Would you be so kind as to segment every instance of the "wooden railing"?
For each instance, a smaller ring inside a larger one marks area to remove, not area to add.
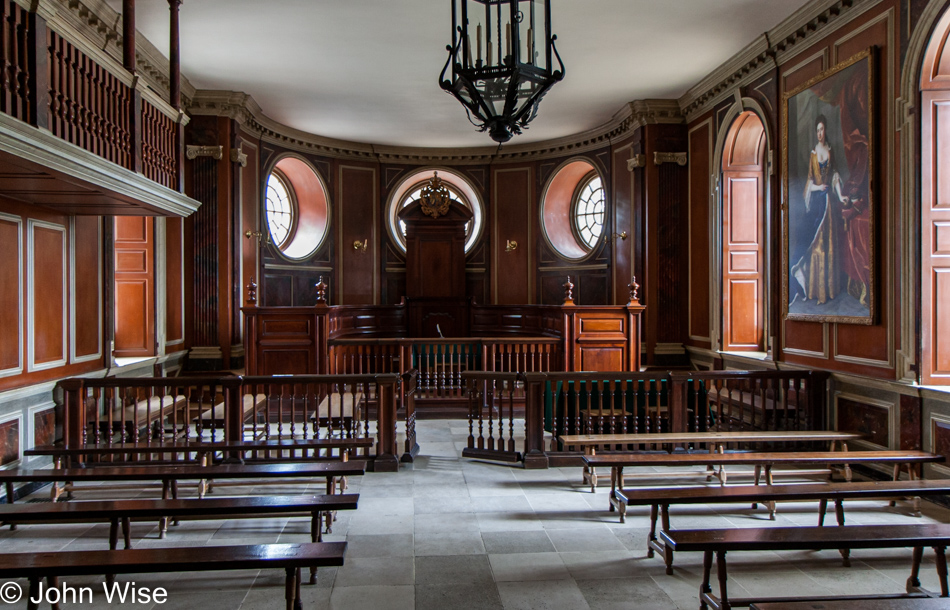
[[[512,402],[520,390],[518,381],[523,378],[525,398],[524,442],[520,457],[526,467],[578,464],[579,452],[565,452],[557,437],[567,434],[645,434],[668,432],[761,430],[822,430],[828,428],[826,398],[828,374],[816,371],[713,371],[709,372],[669,372],[529,373],[513,377],[505,373],[465,374],[471,417],[470,427],[472,456],[511,460],[511,451],[490,444],[483,434],[502,413],[496,404],[498,395]]]
[[[88,151],[125,168],[131,168],[132,153],[131,102],[131,89],[57,33],[49,30],[49,128],[53,134]]]
[[[177,124],[148,101],[142,101],[142,170],[144,175],[151,180],[174,190],[178,190],[178,154],[177,150],[178,142]]]
[[[498,459],[509,461],[520,461],[521,453],[517,451],[516,432],[516,405],[523,401],[523,374],[511,372],[467,372],[463,374],[466,385],[466,392],[469,398],[469,434],[466,447],[463,451],[463,457]]]
[[[70,379],[60,382],[65,401],[64,444],[67,449],[106,445],[129,444],[154,446],[172,443],[186,450],[189,444],[224,441],[275,440],[303,440],[335,437],[376,439],[375,446],[362,456],[370,460],[376,470],[392,471],[398,468],[396,420],[398,387],[412,387],[411,379],[402,383],[398,375],[314,375],[278,377],[168,378],[140,378]],[[414,417],[410,417],[405,435],[415,443]],[[253,459],[273,459],[273,453],[254,452]],[[411,400],[406,408],[412,414]],[[282,451],[280,457],[293,457]]]
[[[31,20],[28,12],[12,0],[0,0],[0,111],[26,122],[32,122],[30,82],[31,78],[30,65]]]
[[[469,371],[489,371],[518,373],[556,371],[561,365],[560,339],[546,337],[497,338],[395,339],[343,339],[329,341],[329,371],[333,374],[386,373],[404,373],[410,370],[418,370],[416,399],[454,398],[462,399],[466,396],[463,375]]]

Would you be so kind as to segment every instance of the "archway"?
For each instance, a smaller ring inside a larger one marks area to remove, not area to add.
[[[746,110],[733,121],[726,138],[722,154],[722,216],[721,220],[722,234],[722,351],[765,352],[765,286],[766,150],[766,130],[756,112]]]

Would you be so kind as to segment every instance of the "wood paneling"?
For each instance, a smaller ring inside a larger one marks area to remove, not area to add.
[[[372,167],[341,166],[339,170],[340,193],[335,210],[339,211],[340,222],[338,251],[340,264],[338,304],[374,304],[378,302],[378,284],[377,261],[378,257],[377,222],[379,203],[377,196],[377,169]],[[352,248],[354,241],[370,240],[365,252]]]
[[[694,128],[689,135],[689,290],[688,294],[689,312],[689,337],[694,344],[708,345],[710,333],[709,322],[710,287],[709,280],[709,207],[710,195],[709,178],[712,162],[710,156],[712,134],[708,120]]]
[[[934,419],[932,422],[932,446],[929,451],[943,455],[950,455],[950,422]]]
[[[93,216],[76,216],[74,220],[74,240],[72,244],[74,272],[73,296],[74,310],[72,319],[74,326],[73,330],[74,344],[72,357],[74,362],[102,358],[102,329],[100,321],[102,314],[101,301],[102,295],[101,218]]]
[[[66,265],[66,228],[62,225],[29,220],[30,232],[28,254],[31,272],[29,277],[31,306],[29,315],[30,345],[29,370],[37,370],[59,366],[66,363],[67,356],[66,325],[66,279],[68,271]]]
[[[492,232],[493,266],[496,271],[494,286],[494,304],[533,304],[533,281],[536,270],[532,268],[532,228],[538,216],[538,209],[533,196],[533,172],[531,167],[493,169],[492,217],[494,228]],[[505,251],[508,240],[517,241],[519,248],[510,252]]]
[[[921,415],[922,407],[922,401],[919,396],[900,395],[900,416],[899,445],[898,449],[903,450],[920,450],[922,447],[922,419]]]
[[[613,232],[618,233],[626,232],[630,236],[634,231],[632,208],[633,173],[627,168],[627,162],[632,154],[632,145],[621,145],[619,149],[613,149],[612,154],[613,166],[611,172],[611,184],[613,219]],[[611,303],[620,305],[628,303],[629,297],[627,286],[633,274],[633,239],[629,238],[624,241],[616,241],[612,249],[613,293]]]
[[[950,248],[947,244],[950,224],[950,171],[945,170],[950,160],[950,91],[930,91],[922,93],[921,205],[921,267],[922,271],[921,288],[922,317],[921,322],[921,375],[923,383],[944,382],[950,377]]]
[[[0,375],[4,376],[19,373],[22,369],[23,346],[22,307],[23,302],[22,259],[21,253],[22,245],[22,222],[20,217],[3,214],[0,218],[0,337],[4,337],[0,344]]]
[[[165,252],[166,272],[166,351],[179,351],[176,349],[170,349],[180,344],[184,339],[184,310],[183,221],[179,218],[166,218],[166,248]]]
[[[244,306],[248,305],[247,298],[247,288],[252,278],[260,285],[263,279],[259,269],[261,240],[245,237],[245,231],[268,231],[261,223],[261,205],[262,179],[259,168],[260,156],[257,144],[244,137],[240,147],[247,156],[247,166],[240,169],[241,200],[240,217],[241,225],[238,232],[239,236],[242,268],[240,292],[241,296],[240,303]]]
[[[889,414],[888,409],[880,406],[866,404],[852,400],[839,397],[837,401],[837,430],[851,432],[857,432],[866,435],[866,440],[882,447],[889,448]]]
[[[20,459],[20,419],[16,418],[0,423],[0,466],[4,466]]]
[[[52,407],[47,409],[35,411],[33,413],[33,446],[51,445],[58,440],[62,438],[62,426],[57,428],[56,421],[57,421],[56,414],[57,408]]]
[[[115,357],[137,357],[154,355],[155,343],[154,264],[154,223],[151,217],[116,217],[115,222]]]

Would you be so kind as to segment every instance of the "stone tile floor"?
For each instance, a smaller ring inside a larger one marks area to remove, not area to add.
[[[533,471],[461,458],[468,432],[465,422],[430,420],[417,423],[421,455],[394,474],[372,473],[350,480],[350,491],[361,493],[359,510],[340,513],[327,540],[345,540],[349,543],[345,566],[320,570],[317,586],[302,586],[304,609],[387,610],[418,609],[593,610],[697,608],[702,556],[692,553],[677,554],[675,575],[666,576],[662,560],[646,558],[645,544],[649,523],[648,509],[632,507],[623,526],[607,509],[607,489],[592,493],[580,483],[579,468]],[[910,569],[911,550],[853,551],[851,568],[844,568],[836,551],[737,553],[730,554],[730,594],[737,596],[756,596],[902,592]],[[143,587],[165,587],[169,593],[166,604],[106,604],[98,577],[64,578],[70,586],[94,586],[95,603],[62,607],[230,610],[266,610],[283,608],[283,574],[281,570],[121,576]],[[308,541],[308,518],[235,521],[184,521],[160,541],[154,523],[133,523],[133,537],[136,547]],[[743,506],[697,506],[673,508],[672,525],[679,528],[806,526],[816,522],[817,503],[780,504],[777,521],[769,521],[766,511]],[[68,525],[25,526],[0,532],[0,553],[107,548],[108,526]],[[907,502],[890,509],[884,501],[846,503],[848,524],[950,522],[949,512],[925,501],[923,518],[912,517]],[[308,487],[221,487],[215,495],[321,493],[322,484]],[[157,496],[156,488],[138,492],[90,491],[77,492],[77,498]],[[938,588],[932,554],[927,552],[921,578],[925,588]],[[676,483],[695,484],[703,480],[675,479]],[[659,469],[655,484],[666,484]]]

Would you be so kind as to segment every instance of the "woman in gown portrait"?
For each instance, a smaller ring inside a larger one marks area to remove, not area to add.
[[[808,177],[804,192],[805,209],[801,225],[802,231],[797,241],[804,249],[799,248],[798,257],[792,259],[791,276],[794,289],[792,301],[800,296],[804,301],[816,301],[820,306],[837,297],[841,289],[841,262],[840,241],[843,219],[841,213],[842,206],[849,207],[849,198],[842,195],[842,182],[835,166],[834,153],[827,141],[827,118],[820,114],[815,121],[817,142],[810,154],[808,165]]]

